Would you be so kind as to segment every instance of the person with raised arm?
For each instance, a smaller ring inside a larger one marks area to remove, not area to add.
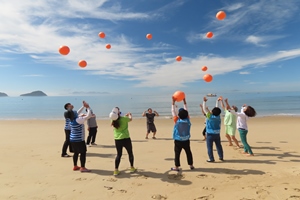
[[[145,139],[148,139],[148,137],[151,131],[153,134],[153,135],[152,139],[156,139],[156,134],[157,130],[155,125],[154,122],[154,118],[155,116],[159,116],[159,115],[154,109],[153,113],[151,108],[148,108],[148,110],[143,112],[142,115],[144,118],[146,115],[147,121],[147,131]]]

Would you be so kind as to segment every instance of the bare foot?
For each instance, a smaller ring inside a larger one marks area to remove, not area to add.
[[[228,146],[233,146],[233,144],[229,144]]]
[[[254,154],[247,154],[247,156],[254,156]]]

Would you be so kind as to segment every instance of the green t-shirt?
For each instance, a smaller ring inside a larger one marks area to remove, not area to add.
[[[237,127],[236,126],[237,117],[229,111],[226,109],[225,110],[224,125],[229,125],[233,127]]]
[[[119,119],[120,127],[118,129],[114,128],[114,136],[115,140],[119,140],[123,139],[130,138],[128,128],[128,122],[130,122],[130,119],[129,118],[125,116],[126,117],[120,117]]]

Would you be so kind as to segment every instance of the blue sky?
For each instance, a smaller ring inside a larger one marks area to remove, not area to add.
[[[103,92],[141,94],[158,94],[171,93],[179,89],[190,93],[207,92],[223,92],[242,91],[249,92],[280,91],[299,91],[300,83],[300,45],[300,17],[298,0],[254,0],[250,1],[234,0],[211,1],[189,0],[132,0],[128,1],[106,0],[54,0],[50,1],[40,0],[33,1],[16,0],[12,1],[0,0],[0,71],[1,86],[0,91],[12,96],[35,90],[42,90],[49,95],[78,95],[78,91],[83,95],[97,95]],[[68,56],[61,56],[57,49],[62,45],[67,45],[72,50]],[[216,20],[215,15],[220,10],[227,12],[227,18],[222,21]],[[210,83],[204,82],[202,78],[205,73],[213,74],[214,80]],[[80,68],[77,64],[83,58],[89,65],[84,69]],[[207,31],[212,31],[215,36],[211,39],[204,38]],[[101,31],[106,33],[106,39],[100,39],[97,34]],[[147,33],[152,33],[153,39],[148,41],[145,37]],[[174,61],[177,55],[183,56],[181,62]],[[209,68],[207,72],[202,72],[201,67],[205,65]],[[107,42],[113,46],[109,51],[105,47]]]

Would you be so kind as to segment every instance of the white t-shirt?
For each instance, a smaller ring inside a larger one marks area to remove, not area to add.
[[[237,116],[237,129],[243,129],[248,130],[247,123],[248,118],[249,118],[244,112],[244,107],[242,107],[241,110],[242,111],[238,113],[233,110],[229,110],[231,113]]]

